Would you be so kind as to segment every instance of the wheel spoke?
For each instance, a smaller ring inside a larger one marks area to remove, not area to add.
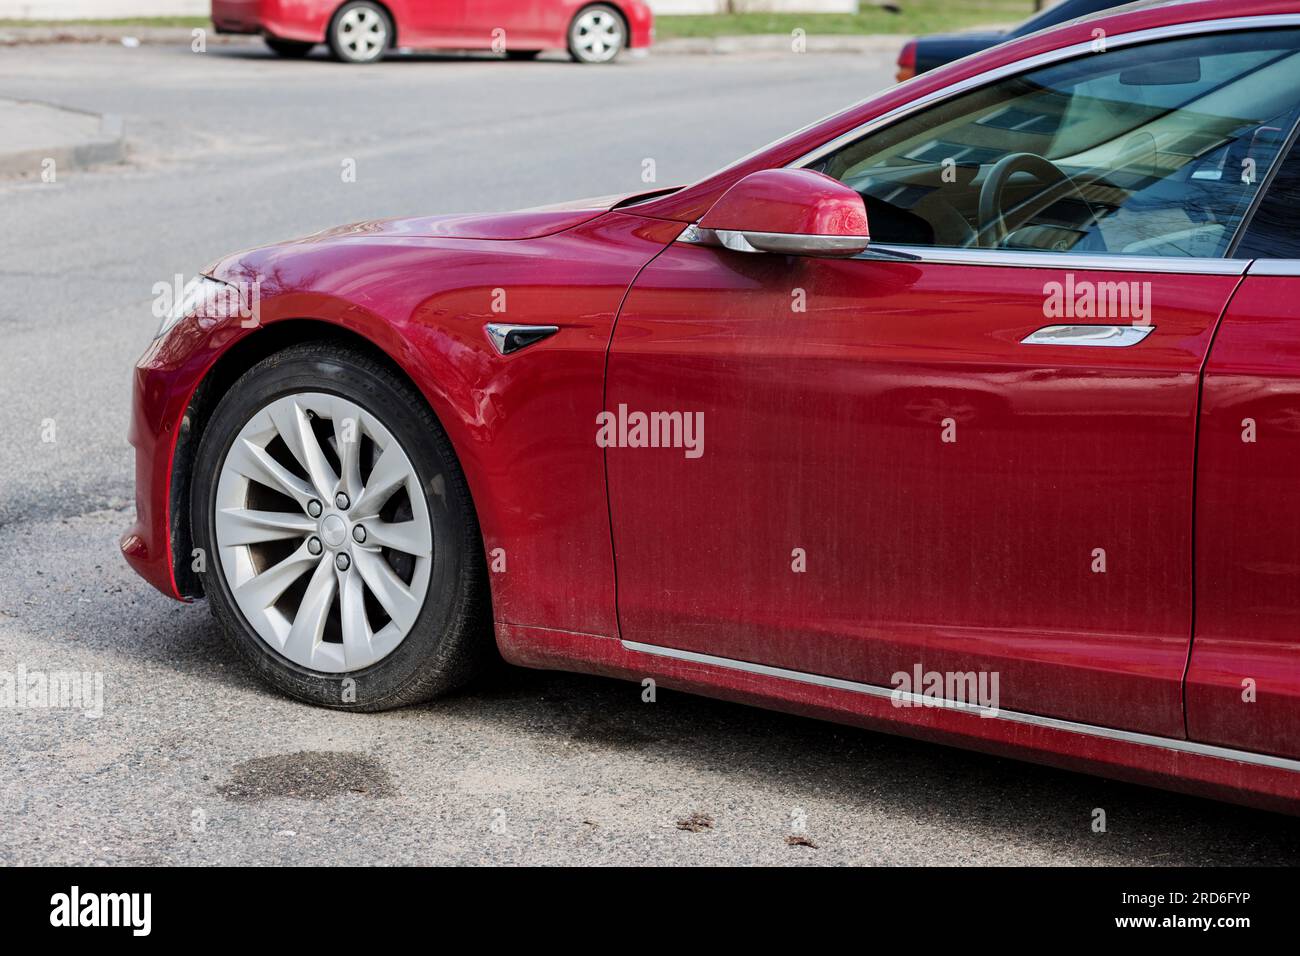
[[[273,422],[290,451],[307,472],[318,497],[324,500],[331,499],[339,480],[328,461],[305,412],[296,401],[291,403],[273,405],[269,412]]]
[[[244,477],[292,497],[304,508],[309,500],[316,496],[309,484],[296,476],[269,455],[266,450],[245,438],[237,440],[227,459],[227,466]]]
[[[217,538],[220,545],[229,546],[255,544],[307,535],[316,530],[316,521],[302,514],[287,512],[273,512],[233,508],[218,511],[216,516]]]
[[[432,549],[432,540],[430,528],[422,522],[411,520],[393,523],[379,521],[367,522],[365,526],[367,546],[390,548],[400,552],[418,557],[430,557]]]
[[[373,654],[371,643],[372,634],[364,609],[364,595],[362,578],[357,574],[339,572],[339,579],[342,639],[345,661],[349,667],[363,666],[371,661]]]
[[[340,414],[336,411],[334,419],[335,449],[340,460],[340,479],[343,491],[354,501],[358,499],[363,488],[360,471],[361,426],[359,410],[354,408],[347,408],[347,414]]]
[[[336,572],[327,560],[320,560],[307,587],[285,643],[283,651],[290,659],[311,661],[322,638],[336,587]]]
[[[404,485],[410,476],[409,466],[399,448],[393,447],[384,449],[374,466],[359,499],[354,503],[353,514],[354,519],[370,517],[378,513],[396,490]]]
[[[275,603],[285,591],[311,567],[320,562],[320,557],[309,554],[305,542],[298,550],[275,565],[250,578],[235,590],[235,597],[245,607],[265,610]]]
[[[413,626],[420,610],[421,602],[391,568],[386,560],[376,552],[358,550],[354,555],[355,567],[376,599],[401,631],[406,632]]]

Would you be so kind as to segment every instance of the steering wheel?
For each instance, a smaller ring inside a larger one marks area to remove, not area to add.
[[[1010,232],[1003,206],[1005,188],[1011,177],[1018,173],[1029,174],[1045,185],[1043,189],[1021,204],[1015,210],[1020,224],[1062,199],[1071,194],[1091,210],[1079,187],[1070,176],[1046,158],[1033,153],[1021,152],[1006,155],[994,165],[982,184],[979,200],[977,244],[985,248],[1000,248]]]

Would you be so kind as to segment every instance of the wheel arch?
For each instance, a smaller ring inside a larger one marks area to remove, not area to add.
[[[308,342],[326,342],[336,344],[362,354],[388,368],[418,394],[446,431],[446,418],[419,384],[417,375],[397,361],[387,349],[353,328],[322,319],[304,317],[282,319],[265,325],[231,343],[206,370],[191,395],[178,431],[172,456],[169,501],[171,558],[177,591],[186,599],[204,596],[201,577],[190,568],[194,539],[190,521],[190,499],[193,483],[195,458],[206,427],[220,399],[244,373],[266,358],[290,347]],[[447,433],[463,469],[465,462],[452,434]],[[470,505],[477,518],[478,509],[471,482]]]

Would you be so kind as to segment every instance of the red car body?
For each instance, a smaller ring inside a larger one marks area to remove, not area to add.
[[[395,46],[414,49],[493,49],[494,30],[505,30],[507,48],[514,50],[565,48],[567,31],[576,13],[593,0],[382,0],[395,25]],[[284,40],[318,43],[325,41],[328,24],[346,0],[212,0],[212,20],[219,33],[258,34]],[[639,0],[600,0],[620,11],[626,24],[629,47],[649,47],[653,40],[653,15],[647,5]]]
[[[385,354],[417,385],[450,436],[471,488],[487,554],[503,548],[510,570],[490,576],[498,649],[512,663],[656,681],[690,691],[1294,813],[1300,803],[1300,497],[1292,493],[1300,457],[1300,270],[1231,260],[1217,272],[1142,272],[1162,304],[1160,324],[1141,349],[1024,351],[1017,343],[1043,323],[1043,270],[1009,266],[749,256],[674,241],[747,174],[783,167],[892,110],[986,72],[1092,39],[1098,21],[1110,37],[1221,18],[1222,3],[1192,2],[1136,10],[1031,36],[922,76],[802,131],[688,188],[618,204],[608,200],[517,213],[369,222],[224,259],[206,273],[225,282],[261,281],[259,325],[191,316],[152,345],[137,365],[132,440],[137,450],[137,520],[121,545],[130,565],[165,594],[184,600],[201,592],[188,567],[187,489],[196,391],[223,388],[253,363],[286,343],[319,336],[361,341]],[[592,436],[597,415],[620,407],[708,410],[710,452],[683,469],[681,449],[600,448]],[[996,671],[1004,676],[999,720],[948,707],[894,707],[889,675],[911,660],[937,671]],[[517,355],[499,355],[483,331],[498,289],[509,289],[511,321],[560,326],[560,332]],[[986,440],[946,446],[930,440],[940,416],[978,425]],[[1295,2],[1242,0],[1231,16],[1300,20]],[[1267,441],[1242,447],[1242,420],[1274,423]],[[790,288],[815,289],[815,307],[792,315]],[[1107,574],[1088,573],[1094,548],[1108,552]],[[818,574],[790,574],[796,547]],[[1246,679],[1261,689],[1251,707],[1239,703]],[[852,322],[868,302],[874,323]],[[1075,267],[1080,279],[1114,275]]]

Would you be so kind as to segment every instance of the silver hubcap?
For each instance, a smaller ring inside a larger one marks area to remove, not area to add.
[[[623,44],[623,25],[617,15],[605,10],[591,10],[580,15],[575,24],[573,32],[573,44],[581,59],[591,62],[606,62],[618,54]]]
[[[387,40],[387,30],[382,16],[373,9],[363,7],[350,9],[339,20],[338,31],[341,44],[353,59],[373,59],[383,51]]]
[[[318,672],[341,673],[368,667],[391,653],[410,632],[425,602],[432,566],[433,538],[428,504],[412,462],[382,422],[356,404],[338,396],[312,392],[280,397],[255,414],[238,433],[223,462],[217,486],[215,528],[221,568],[240,611],[262,640],[293,663]]]

